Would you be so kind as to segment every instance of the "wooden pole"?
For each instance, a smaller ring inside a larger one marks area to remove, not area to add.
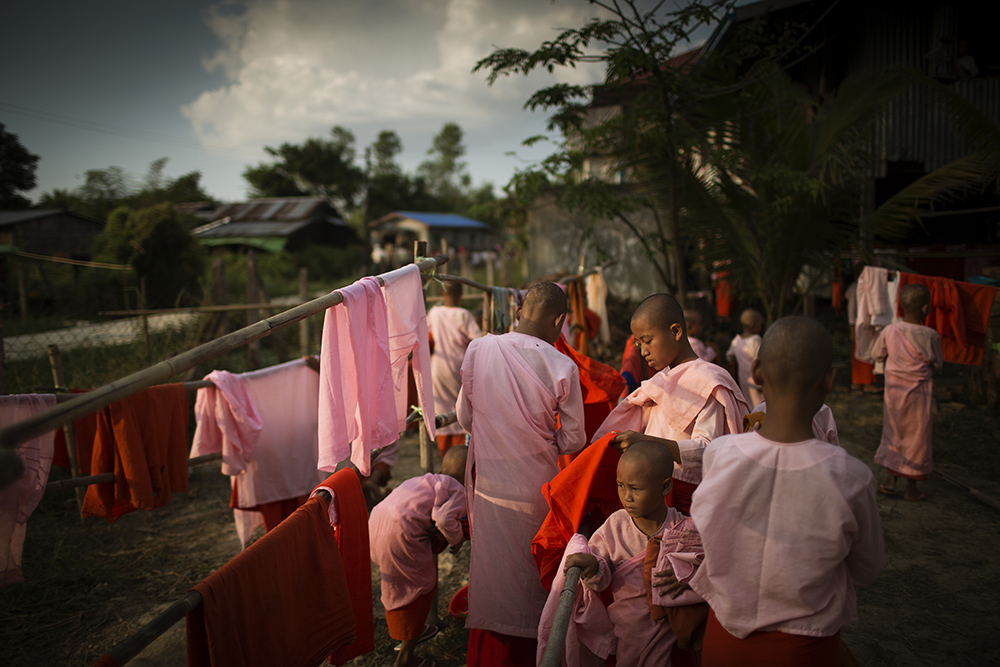
[[[94,412],[103,407],[155,384],[162,383],[199,364],[266,336],[274,330],[279,330],[341,303],[343,298],[340,292],[334,291],[303,304],[194,348],[89,392],[76,396],[71,400],[0,430],[0,446],[11,447],[46,433],[61,425]],[[447,261],[447,257],[434,257],[418,263],[420,270],[428,270]]]
[[[20,316],[23,321],[28,317],[28,305],[25,276],[24,264],[23,260],[17,262],[17,271],[18,291],[20,304]]]
[[[256,257],[254,249],[250,248],[248,252],[247,257],[247,303],[253,304],[258,302],[256,272]],[[260,346],[259,339],[250,342],[247,348],[247,362],[248,370],[254,370],[260,367],[261,363]],[[262,313],[258,309],[256,312],[252,311],[247,312],[246,324],[249,326],[262,319]]]
[[[79,475],[79,465],[76,446],[74,424],[71,422],[63,425],[63,430],[66,446],[71,478],[76,479]],[[57,389],[66,389],[64,375],[58,345],[50,344],[47,348],[54,384]],[[75,493],[78,511],[81,515],[81,521],[83,521],[82,508],[84,497],[84,488],[78,488]]]
[[[484,291],[483,296],[483,312],[482,329],[483,333],[492,333],[493,328],[492,325],[492,291]]]
[[[0,319],[0,395],[6,395],[6,365],[5,352],[2,334],[2,319]]]
[[[149,366],[152,362],[152,353],[148,322],[148,316],[144,314],[141,316],[146,362]],[[146,283],[145,276],[140,276],[140,285],[141,307],[144,311],[147,306],[147,302]]]
[[[495,254],[493,251],[489,251],[484,253],[486,260],[486,283],[490,285],[494,285],[494,260]]]
[[[47,483],[45,489],[47,491],[64,488],[77,488],[78,493],[83,491],[82,487],[103,483],[114,482],[116,478],[114,472],[109,473],[103,473],[81,477],[77,477],[67,480],[61,480]],[[188,468],[214,461],[221,460],[222,453],[212,453],[193,458],[188,460]]]
[[[560,667],[570,618],[572,614],[581,573],[581,567],[570,567],[566,572],[564,585],[559,596],[559,600],[540,667]]]
[[[309,320],[304,320],[299,323],[299,335],[300,355],[306,355],[310,354],[309,343],[310,338],[309,333]],[[299,298],[304,304],[308,299],[309,294],[308,285],[308,271],[307,267],[300,267],[298,275],[299,287]]]

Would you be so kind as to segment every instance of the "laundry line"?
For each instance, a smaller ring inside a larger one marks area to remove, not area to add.
[[[27,419],[0,430],[0,447],[12,447],[80,418],[156,384],[166,383],[172,378],[198,365],[291,325],[343,302],[343,296],[338,290],[327,294],[201,345],[89,392],[77,395],[67,401]],[[414,262],[423,273],[449,261],[445,255]],[[382,284],[382,276],[376,276]]]

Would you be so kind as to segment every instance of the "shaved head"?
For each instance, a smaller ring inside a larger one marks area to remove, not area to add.
[[[689,326],[690,325],[695,324],[700,325],[704,322],[701,314],[697,310],[687,309],[682,312],[684,317]]]
[[[673,474],[673,459],[669,449],[661,443],[646,440],[634,443],[625,450],[619,462],[619,466],[625,465],[636,466],[643,470],[652,478],[660,481],[670,479]]]
[[[741,315],[740,321],[743,326],[750,328],[763,324],[763,316],[757,311],[753,309],[745,309]]]
[[[831,335],[814,319],[798,316],[792,316],[778,319],[764,335],[758,357],[761,370],[769,384],[776,390],[783,393],[793,392],[805,393],[822,381],[829,374],[833,360],[833,347]]]
[[[464,479],[468,452],[468,447],[464,445],[458,445],[451,448],[443,455],[441,473],[450,476],[464,483]]]
[[[650,296],[643,300],[633,313],[632,320],[644,320],[650,327],[664,332],[669,331],[672,325],[679,324],[686,335],[687,330],[684,312],[677,300],[669,294],[659,293]]]
[[[899,288],[898,298],[900,307],[905,315],[911,316],[917,319],[923,319],[920,314],[923,307],[931,302],[931,295],[929,290],[926,286],[918,284],[908,284]]]
[[[530,287],[525,296],[522,308],[525,317],[534,320],[539,320],[558,317],[567,313],[568,309],[568,301],[565,293],[556,283],[546,282],[537,282]]]
[[[443,294],[446,294],[456,299],[460,298],[462,295],[463,288],[462,284],[456,281],[442,281],[442,288]]]

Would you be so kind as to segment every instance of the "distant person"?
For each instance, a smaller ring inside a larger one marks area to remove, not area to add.
[[[695,310],[689,309],[685,309],[684,313],[687,329],[687,334],[693,350],[703,360],[715,363],[718,358],[718,354],[713,345],[704,343],[702,339],[704,331],[703,326],[703,319],[701,313]]]
[[[454,411],[461,386],[461,368],[469,343],[482,335],[481,329],[470,312],[460,306],[463,284],[446,280],[443,284],[443,304],[432,307],[427,313],[427,324],[432,346],[431,369],[436,414],[441,415]],[[437,429],[436,441],[442,457],[450,447],[465,443],[465,432],[457,422]]]
[[[740,321],[742,328],[741,333],[734,337],[727,353],[730,368],[750,406],[754,407],[763,400],[762,393],[751,377],[751,364],[756,359],[761,343],[761,338],[760,334],[763,326],[763,317],[758,311],[751,309],[745,309],[741,315]]]
[[[899,288],[899,304],[903,314],[903,319],[884,328],[876,340],[872,353],[874,360],[885,360],[885,386],[882,440],[875,456],[875,463],[887,467],[887,481],[879,485],[878,490],[886,495],[896,495],[897,477],[904,477],[907,481],[903,500],[920,501],[929,497],[918,489],[916,481],[925,479],[932,470],[932,370],[943,366],[940,336],[935,330],[921,324],[930,311],[931,297],[929,290],[924,285],[908,284]]]
[[[409,667],[429,662],[414,660],[414,649],[422,638],[428,639],[437,633],[437,628],[425,627],[437,586],[437,567],[435,554],[444,549],[446,544],[459,545],[465,540],[462,521],[466,514],[466,498],[464,484],[467,448],[461,446],[450,449],[443,459],[441,475],[430,473],[404,481],[371,511],[369,523],[371,559],[379,567],[381,583],[381,601],[384,607],[390,636],[401,643],[394,667]]]
[[[711,607],[704,638],[701,667],[839,667],[840,628],[857,620],[855,587],[872,584],[885,563],[883,536],[875,494],[876,482],[870,469],[843,449],[815,438],[813,420],[834,383],[833,346],[830,336],[817,321],[803,317],[780,318],[766,334],[751,373],[766,397],[768,417],[759,431],[717,438],[704,453],[702,483],[694,494],[691,515],[703,541],[704,561],[690,582],[691,588],[705,599]]]

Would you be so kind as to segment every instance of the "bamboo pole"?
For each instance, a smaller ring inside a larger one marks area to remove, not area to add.
[[[442,274],[436,274],[434,279],[441,281],[456,282],[476,289],[481,291],[488,292],[492,291],[492,286],[477,282],[471,279],[456,275]]]
[[[148,317],[142,314],[141,319],[146,361],[147,365],[152,364],[152,352],[149,331]],[[142,309],[146,309],[147,303],[146,283],[145,276],[140,276],[140,290]]]
[[[75,436],[75,429],[72,423],[63,424],[63,430],[71,478],[76,479],[79,474],[79,466]],[[55,387],[59,390],[66,390],[66,385],[58,345],[50,344],[47,349]],[[83,489],[79,488],[75,494],[78,511],[81,515],[82,522],[82,508],[84,497]]]
[[[79,492],[83,487],[101,483],[114,482],[116,478],[114,473],[101,473],[96,475],[91,475],[83,477],[76,477],[75,479],[61,480],[46,484],[45,490],[47,491],[65,488],[76,488]],[[188,468],[217,460],[221,460],[223,454],[219,453],[212,453],[193,458],[188,460]]]
[[[581,573],[581,567],[570,567],[566,572],[564,585],[559,596],[559,600],[551,628],[548,642],[541,662],[539,667],[560,667],[562,663],[562,655],[570,618],[572,614]]]
[[[247,255],[246,277],[247,303],[254,303],[258,301],[256,258],[255,250],[250,248]],[[250,340],[247,349],[247,362],[248,370],[253,370],[259,368],[261,364],[261,349],[259,339]],[[261,310],[251,311],[246,314],[246,322],[248,326],[263,319]]]
[[[166,382],[175,376],[198,364],[241,347],[249,342],[269,335],[271,331],[281,329],[341,303],[343,298],[340,292],[335,291],[199,346],[108,384],[20,422],[0,430],[0,446],[11,447],[48,432],[61,425],[86,415],[150,386]],[[442,256],[424,260],[416,264],[423,272],[446,262],[447,258]]]

